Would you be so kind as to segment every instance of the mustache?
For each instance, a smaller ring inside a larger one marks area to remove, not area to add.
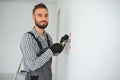
[[[42,22],[49,23],[47,21],[40,21],[40,23]]]

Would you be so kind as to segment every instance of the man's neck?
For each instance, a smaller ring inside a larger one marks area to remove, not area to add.
[[[35,25],[35,30],[38,32],[40,37],[43,37],[44,35],[44,29],[41,29],[36,26]]]

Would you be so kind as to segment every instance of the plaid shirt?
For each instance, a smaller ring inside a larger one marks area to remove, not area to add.
[[[31,34],[27,33],[25,33],[22,38],[20,45],[21,50],[22,54],[23,64],[26,71],[31,71],[29,70],[33,71],[40,68],[46,63],[48,62],[53,55],[53,51],[52,53],[51,49],[48,48],[45,52],[38,57],[36,56],[39,52],[40,54],[41,48],[40,50],[36,41]],[[50,41],[50,45],[52,45],[52,39],[48,33],[44,32],[44,37],[45,38],[40,37],[35,29],[34,28],[29,32],[32,32],[35,36],[35,38],[39,38],[38,39],[41,43],[42,47],[44,48],[48,47],[47,41],[47,37],[45,35],[48,34],[48,37]]]

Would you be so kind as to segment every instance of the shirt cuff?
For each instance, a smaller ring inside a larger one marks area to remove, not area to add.
[[[48,54],[52,56],[54,55],[51,49],[49,48],[45,51],[50,53]]]

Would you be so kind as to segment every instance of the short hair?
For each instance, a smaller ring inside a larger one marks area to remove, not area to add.
[[[35,10],[39,8],[44,8],[48,10],[45,4],[41,3],[38,3],[40,4],[35,5],[33,9],[33,15],[35,11]]]

